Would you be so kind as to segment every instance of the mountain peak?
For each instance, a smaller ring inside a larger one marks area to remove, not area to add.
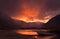
[[[43,27],[45,29],[56,30],[60,30],[60,15],[56,15],[56,16],[49,20]]]

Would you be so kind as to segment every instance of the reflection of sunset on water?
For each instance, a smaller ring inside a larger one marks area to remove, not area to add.
[[[35,39],[50,39],[54,37],[54,35],[52,36],[39,36],[37,32],[37,31],[41,32],[42,31],[47,32],[49,30],[17,30],[16,32],[21,35],[26,36],[31,36]]]
[[[31,30],[17,30],[16,32],[23,35],[38,35],[38,33]]]

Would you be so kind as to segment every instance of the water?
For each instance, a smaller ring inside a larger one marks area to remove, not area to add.
[[[24,30],[17,30],[16,32],[19,34],[23,35],[23,36],[25,36],[25,38],[28,38],[28,37],[32,39],[52,39],[54,37],[54,35],[49,35],[49,36],[47,35],[46,36],[42,36],[38,34],[40,33],[41,31],[44,31],[45,34],[47,32],[47,30],[39,30],[39,29],[24,29]],[[38,32],[39,32],[39,33]]]
[[[0,39],[50,39],[54,37],[54,35],[47,36],[43,35],[39,35],[39,33],[37,33],[42,31],[38,29],[23,29],[25,30],[21,29],[19,30],[0,30]],[[46,32],[46,30],[42,30],[45,32]]]

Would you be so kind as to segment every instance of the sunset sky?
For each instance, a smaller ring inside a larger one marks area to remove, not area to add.
[[[42,19],[45,20],[45,19],[49,19],[54,16],[58,14],[60,14],[60,0],[0,0],[0,11],[8,14],[8,15],[10,15],[11,17],[19,18],[21,19],[24,18],[27,19],[27,18],[33,20],[33,19],[41,19],[42,20]],[[33,19],[30,18],[33,18]],[[26,17],[28,17],[26,18]]]

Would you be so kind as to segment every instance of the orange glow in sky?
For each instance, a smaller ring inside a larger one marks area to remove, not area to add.
[[[21,20],[27,22],[27,23],[30,22],[41,22],[45,23],[49,20],[50,16],[43,17],[45,18],[43,19],[39,19],[39,16],[38,16],[40,12],[41,11],[39,7],[41,6],[37,6],[32,4],[31,5],[27,3],[23,0],[22,0],[23,2],[21,6],[23,7],[21,7],[22,9],[20,13],[19,11],[20,15],[19,13],[17,17],[13,17],[13,19]]]

